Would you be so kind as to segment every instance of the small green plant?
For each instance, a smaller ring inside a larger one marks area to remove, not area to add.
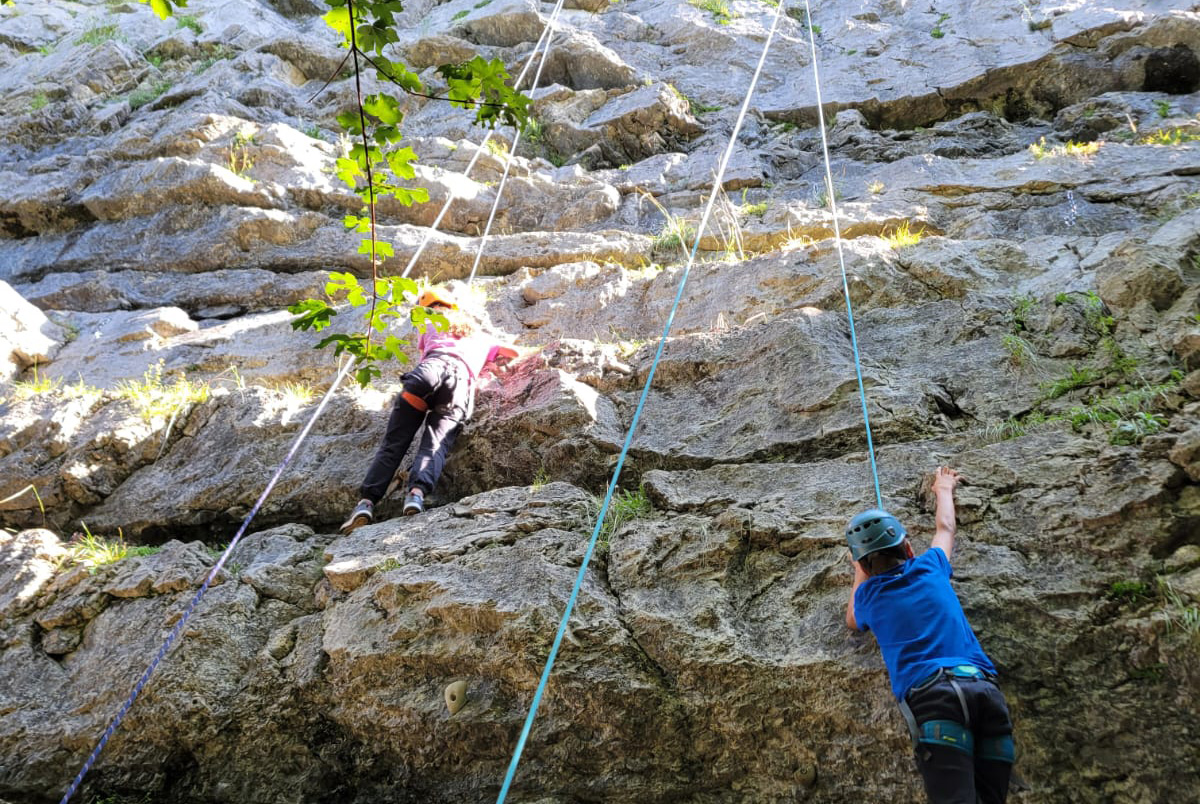
[[[207,383],[193,383],[184,376],[177,377],[171,385],[165,384],[163,378],[163,363],[161,360],[144,372],[142,382],[126,381],[119,384],[117,390],[118,397],[130,400],[146,420],[162,417],[174,416],[185,406],[205,402],[209,398],[210,389]]]
[[[92,534],[85,522],[81,521],[82,532],[75,532],[67,546],[68,557],[73,563],[85,566],[89,573],[94,573],[99,568],[116,562],[124,558],[130,553],[119,529],[117,538],[110,540]]]
[[[945,37],[945,32],[942,28],[942,23],[946,22],[950,18],[950,14],[946,13],[941,13],[930,33],[931,37],[938,39]]]
[[[737,15],[732,12],[729,5],[728,0],[688,0],[689,4],[695,7],[708,12],[712,15],[714,20],[721,25],[728,25]]]
[[[1145,437],[1162,431],[1168,424],[1167,418],[1160,414],[1140,411],[1133,414],[1130,418],[1117,421],[1110,435],[1110,443],[1117,445],[1133,445],[1141,442]]]
[[[305,128],[303,133],[310,138],[318,140],[325,141],[325,137],[320,127],[314,123]]]
[[[613,494],[605,519],[601,526],[597,543],[597,550],[602,555],[608,555],[612,537],[622,528],[631,522],[653,514],[653,507],[642,488],[635,491],[618,491]],[[593,520],[599,513],[601,500],[594,498],[588,508],[589,519]]]
[[[198,34],[202,33],[202,28],[196,16],[194,15],[176,15],[175,19],[178,28],[191,30],[193,33]]]
[[[1193,637],[1200,634],[1200,607],[1193,605],[1188,605],[1167,579],[1159,577],[1158,582],[1158,588],[1162,603],[1162,610],[1167,616],[1168,630],[1173,631],[1178,629],[1185,634]]]
[[[1172,146],[1194,141],[1200,141],[1200,134],[1181,128],[1161,129],[1142,136],[1137,140],[1138,144],[1157,146]]]
[[[43,109],[49,104],[49,98],[45,92],[38,92],[33,98],[30,103],[31,110],[36,111]]]
[[[867,188],[870,193],[874,195],[878,195],[884,191],[885,187],[883,182],[876,180],[870,183]]]
[[[135,110],[152,102],[158,98],[171,88],[172,84],[170,80],[164,79],[153,83],[148,86],[136,89],[128,95],[128,102],[131,109]]]
[[[310,404],[317,392],[311,387],[299,382],[283,382],[272,386],[274,390],[280,392],[289,408],[302,407]]]
[[[549,483],[551,479],[548,471],[544,465],[539,467],[532,480],[531,487],[531,491],[536,492]]]
[[[1038,142],[1030,145],[1028,149],[1035,159],[1040,160],[1051,157],[1070,156],[1081,158],[1085,158],[1094,154],[1101,148],[1101,141],[1086,143],[1078,143],[1071,140],[1064,144],[1048,146],[1045,137],[1041,137]]]
[[[897,249],[908,246],[916,245],[923,237],[924,229],[911,230],[909,221],[906,221],[896,226],[884,230],[881,236],[890,248]]]
[[[740,212],[744,215],[752,215],[758,217],[762,217],[768,209],[768,201],[766,200],[756,203],[746,203],[743,197],[743,202],[740,207]]]
[[[200,74],[206,71],[219,61],[228,60],[234,58],[237,54],[233,49],[223,45],[220,45],[213,49],[208,56],[198,62],[193,69],[194,74]]]
[[[1014,298],[1009,315],[1011,333],[1015,334],[1028,330],[1028,318],[1035,308],[1037,303],[1035,297],[1024,295]]]
[[[390,557],[376,565],[377,572],[386,572],[404,567],[406,565],[401,561],[394,557]]]
[[[54,47],[49,44],[43,44],[37,48],[38,52],[44,55],[49,55],[54,52]]]
[[[1007,334],[1002,337],[1002,344],[1009,355],[1009,361],[1015,366],[1023,366],[1036,362],[1036,352],[1031,344],[1026,339],[1014,334]]]
[[[228,166],[230,171],[239,176],[245,177],[249,170],[253,168],[254,162],[251,146],[257,145],[254,135],[243,130],[236,132],[229,147]]]
[[[451,19],[453,21],[457,21],[464,18],[468,16],[469,12],[468,10],[462,10],[453,15]]]
[[[1171,109],[1171,105],[1169,101],[1163,100],[1156,100],[1154,103],[1158,114],[1160,118],[1165,118],[1169,117]]]
[[[1060,397],[1071,391],[1094,383],[1101,379],[1101,375],[1094,368],[1088,367],[1072,366],[1067,375],[1051,382],[1042,384],[1043,399],[1048,400]]]
[[[488,5],[492,0],[480,0],[472,7],[475,9],[480,9]]]
[[[808,21],[806,9],[796,6],[790,6],[785,10],[785,14],[790,18],[798,22],[802,25],[807,25]]]
[[[88,29],[75,40],[75,44],[98,45],[112,40],[118,38],[119,33],[117,24],[109,24],[107,25],[95,26]]]
[[[509,154],[509,149],[507,144],[495,137],[487,139],[486,146],[489,152],[494,156],[501,158]]]
[[[1137,601],[1151,596],[1151,588],[1149,584],[1141,581],[1116,581],[1109,586],[1108,597],[1112,599],[1126,601]]]
[[[37,361],[31,366],[32,380],[23,380],[13,383],[15,399],[25,399],[42,394],[54,391],[59,386],[59,380],[39,375]]]

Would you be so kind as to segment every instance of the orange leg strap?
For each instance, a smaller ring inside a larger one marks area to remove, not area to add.
[[[413,407],[420,412],[424,412],[428,410],[428,404],[422,399],[406,390],[401,392],[401,397]]]

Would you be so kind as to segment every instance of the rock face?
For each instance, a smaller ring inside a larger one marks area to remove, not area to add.
[[[1168,2],[1068,7],[830,5],[805,16],[787,8],[659,359],[654,361],[713,179],[776,8],[735,1],[726,13],[672,0],[569,1],[532,99],[538,126],[488,149],[462,110],[412,97],[403,124],[429,204],[381,204],[379,236],[432,280],[466,279],[483,243],[474,294],[496,335],[525,346],[525,359],[479,383],[476,409],[423,516],[399,519],[395,498],[381,503],[376,524],[335,536],[384,427],[398,371],[371,388],[336,390],[184,630],[84,781],[83,798],[113,802],[479,802],[495,800],[635,411],[641,411],[614,500],[509,798],[530,803],[923,801],[875,642],[842,624],[850,581],[841,528],[876,499],[858,388],[861,373],[882,498],[924,548],[933,529],[929,472],[943,462],[962,470],[955,585],[1015,713],[1019,781],[1010,802],[1084,804],[1200,800],[1196,754],[1200,675],[1200,19]],[[328,270],[370,273],[342,219],[360,203],[336,178],[337,114],[354,104],[337,44],[311,0],[208,1],[163,24],[141,3],[18,3],[0,14],[0,424],[0,802],[56,802],[320,405],[337,367],[311,334],[292,334],[286,305],[323,292]],[[532,0],[420,0],[405,7],[397,50],[436,88],[433,66],[479,54],[521,71],[552,10]],[[816,40],[834,185],[827,189],[808,34]],[[461,681],[467,703],[451,714],[445,690]]]

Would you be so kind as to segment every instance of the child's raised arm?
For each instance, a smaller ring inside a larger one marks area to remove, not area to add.
[[[936,501],[935,513],[936,531],[930,547],[942,548],[948,561],[951,558],[956,534],[956,520],[953,494],[960,478],[956,471],[943,465],[936,470],[932,487]]]

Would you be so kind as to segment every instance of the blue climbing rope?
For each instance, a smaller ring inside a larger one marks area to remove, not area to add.
[[[600,511],[539,681],[496,803],[503,804],[514,779],[517,768],[564,637],[594,551],[636,429],[674,321],[701,240],[722,185],[722,180],[733,152],[785,4],[780,1],[754,74],[717,171],[712,190],[696,233],[695,239],[686,263],[653,360],[602,504]]]
[[[838,256],[845,300],[858,389],[863,417],[877,507],[882,509],[883,505],[864,384],[844,254],[838,218],[827,135],[823,111],[820,81],[813,28],[808,25],[816,104],[825,167],[826,193],[833,221],[836,249]],[[804,0],[807,21],[812,19],[809,0]]]

